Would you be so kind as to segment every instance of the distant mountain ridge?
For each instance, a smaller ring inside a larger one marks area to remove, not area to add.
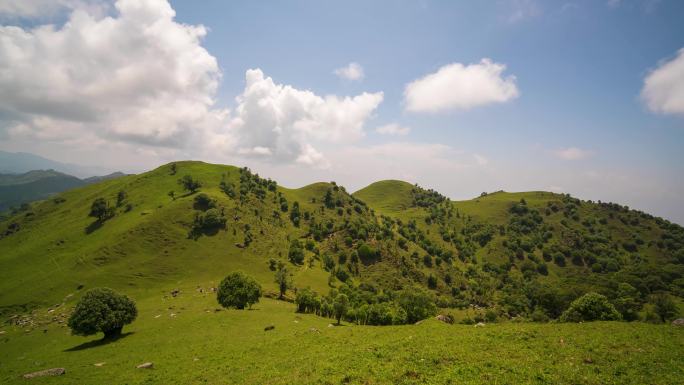
[[[17,207],[23,204],[38,200],[46,199],[55,194],[74,188],[86,185],[116,178],[127,175],[121,172],[117,172],[102,176],[95,176],[83,179],[51,169],[46,170],[33,170],[19,174],[0,174],[0,213],[13,207]]]
[[[108,174],[112,171],[99,166],[79,165],[55,161],[44,157],[29,153],[0,151],[0,173],[5,174],[21,174],[36,170],[54,170],[81,178],[90,177],[96,175],[104,175]]]

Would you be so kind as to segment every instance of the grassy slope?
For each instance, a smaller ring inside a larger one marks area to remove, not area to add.
[[[296,315],[291,304],[264,299],[253,311],[213,311],[217,306],[213,296],[198,293],[194,288],[215,286],[226,273],[239,268],[256,277],[269,290],[275,289],[267,262],[270,257],[284,259],[289,237],[304,237],[306,229],[293,227],[283,212],[280,225],[270,215],[277,207],[269,195],[265,202],[251,202],[243,209],[217,189],[223,173],[231,182],[237,182],[238,168],[196,162],[179,162],[177,175],[171,175],[168,165],[144,174],[107,181],[61,194],[67,200],[59,205],[50,200],[34,205],[34,216],[13,219],[21,223],[20,232],[0,240],[0,306],[13,313],[18,305],[37,306],[32,315],[35,325],[0,328],[9,332],[0,336],[0,383],[20,383],[19,374],[60,365],[70,371],[65,377],[32,380],[36,383],[108,383],[114,378],[120,383],[396,383],[641,383],[675,383],[683,374],[684,337],[681,329],[637,323],[547,324],[495,324],[481,329],[465,326],[448,326],[431,320],[419,325],[388,327],[349,326],[328,329],[329,320],[309,315]],[[101,346],[94,343],[82,350],[64,351],[96,339],[70,336],[57,315],[71,308],[78,297],[77,285],[113,287],[137,299],[140,318],[126,329],[134,333],[115,343]],[[448,247],[439,237],[438,224],[426,225],[427,210],[411,207],[411,185],[401,181],[381,182],[354,194],[380,213],[404,220],[413,219],[432,241]],[[187,238],[187,229],[193,218],[192,196],[182,196],[176,179],[188,173],[205,183],[202,191],[216,199],[229,215],[228,230],[194,240]],[[553,193],[498,193],[470,201],[452,203],[465,216],[506,225],[510,205],[524,197],[532,207],[544,208],[547,201],[561,198]],[[112,203],[121,188],[127,192],[133,209],[125,214],[122,210],[100,229],[86,233],[93,220],[86,215],[93,199],[105,195]],[[331,184],[320,183],[296,189],[277,188],[290,202],[299,201],[303,211],[315,212],[319,221],[337,217],[331,212],[319,213],[321,199]],[[327,292],[328,275],[316,261],[313,266],[292,267],[298,287],[310,286],[321,293]],[[606,225],[617,238],[628,239],[635,230],[649,239],[659,236],[655,226],[626,227],[614,218]],[[364,273],[370,279],[380,279],[391,273],[390,261],[370,266]],[[499,258],[500,240],[495,240],[477,252],[480,259]],[[242,227],[250,224],[256,240],[246,249],[235,246],[243,241]],[[550,266],[549,279],[574,271],[581,275],[581,268]],[[147,371],[133,369],[143,361],[154,361],[158,369]],[[448,225],[456,230],[463,229],[462,219],[451,219]],[[555,214],[544,219],[556,227],[562,218]],[[176,287],[184,293],[174,300],[166,295]],[[645,246],[641,251],[657,260],[658,252]],[[267,323],[276,325],[276,331],[266,333],[262,330]],[[180,196],[174,201],[166,193],[172,189]],[[602,210],[594,205],[583,205],[581,210]],[[52,313],[45,307],[58,303],[62,304]],[[418,248],[412,242],[406,255]],[[92,366],[98,362],[107,362],[103,367]],[[321,334],[308,330],[315,326]],[[436,270],[423,268],[426,274]]]
[[[0,382],[4,384],[23,384],[20,374],[51,367],[65,367],[68,373],[62,377],[32,379],[34,384],[98,384],[109,383],[142,384],[176,383],[189,384],[339,384],[449,384],[676,384],[684,377],[684,329],[663,325],[610,322],[578,324],[491,324],[482,328],[460,325],[447,325],[430,319],[418,325],[377,327],[367,326],[328,327],[329,320],[314,316],[296,314],[292,304],[265,299],[248,311],[213,311],[217,306],[213,294],[200,294],[191,287],[181,287],[182,294],[178,298],[164,297],[162,292],[137,301],[140,309],[139,319],[124,329],[129,335],[114,343],[102,345],[96,339],[70,336],[67,329],[53,324],[42,326],[28,333],[16,327],[4,328],[8,333],[0,336]],[[156,365],[154,370],[135,369],[136,365],[150,361]],[[275,330],[267,332],[263,330],[266,325],[275,325]],[[47,318],[60,313],[60,308],[55,313],[42,315]],[[202,281],[203,288],[211,283]]]

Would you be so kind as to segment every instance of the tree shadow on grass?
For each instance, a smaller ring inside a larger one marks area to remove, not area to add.
[[[113,342],[120,340],[130,335],[134,334],[134,332],[127,332],[123,333],[115,338],[104,338],[87,342],[81,344],[68,349],[65,349],[64,352],[70,352],[79,351],[106,345]]]
[[[90,234],[103,226],[104,222],[105,221],[96,220],[90,224],[85,228],[85,232],[86,234]]]

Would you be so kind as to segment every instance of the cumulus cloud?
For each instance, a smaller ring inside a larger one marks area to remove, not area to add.
[[[286,85],[277,84],[258,69],[246,71],[246,89],[237,99],[237,106],[233,112],[215,105],[215,97],[222,75],[216,59],[200,44],[207,31],[202,25],[186,25],[175,21],[175,12],[166,0],[117,0],[112,15],[104,16],[86,6],[75,5],[63,26],[44,25],[29,29],[13,26],[0,26],[0,136],[17,142],[37,140],[63,144],[67,147],[77,145],[110,147],[114,144],[128,145],[132,148],[169,149],[186,156],[214,153],[302,164],[317,168],[330,167],[322,153],[315,147],[320,143],[350,143],[364,136],[364,126],[383,99],[383,92],[363,93],[354,97],[322,96]]]
[[[438,71],[416,80],[406,85],[404,93],[407,111],[420,112],[437,112],[455,109],[465,110],[494,103],[501,103],[509,101],[519,96],[515,75],[504,77],[502,75],[506,68],[505,64],[496,63],[484,57],[479,63],[466,65],[455,63],[441,67]]]
[[[676,57],[659,65],[657,68],[649,73],[644,80],[644,84],[641,93],[641,98],[649,109],[654,112],[664,114],[673,114],[684,115],[684,47],[678,51]]]
[[[275,161],[293,161],[318,167],[327,167],[323,155],[313,147],[315,142],[332,143],[354,142],[364,136],[364,124],[371,116],[383,99],[383,92],[363,93],[354,97],[320,96],[308,90],[300,90],[288,85],[276,84],[270,77],[266,77],[260,69],[251,69],[246,72],[246,86],[242,94],[236,98],[237,104],[229,126],[230,133],[235,136],[242,154],[262,156]]]
[[[109,7],[109,2],[105,2],[94,0],[0,0],[0,17],[19,18],[32,18],[49,17],[61,11],[75,9],[86,9],[91,13],[104,14]]]
[[[166,0],[120,0],[115,3],[117,15],[104,17],[76,8],[63,26],[44,25],[31,29],[0,25],[0,110],[11,135],[25,135],[54,140],[82,137],[95,137],[128,142],[176,147],[196,139],[204,133],[201,129],[211,127],[218,128],[228,112],[213,108],[215,94],[221,75],[216,59],[200,45],[206,33],[205,27],[181,24],[174,21],[175,13]]]
[[[348,80],[362,80],[364,77],[364,72],[363,67],[359,64],[355,62],[351,62],[346,66],[335,70],[334,74],[341,78]]]
[[[396,135],[403,136],[407,135],[410,131],[410,127],[401,126],[395,123],[393,123],[377,127],[375,131],[380,134],[387,135]]]
[[[565,148],[559,149],[553,152],[554,155],[559,158],[565,160],[579,160],[584,159],[590,156],[591,154],[589,151],[574,147]]]

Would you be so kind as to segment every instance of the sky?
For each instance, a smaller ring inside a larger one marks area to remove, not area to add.
[[[353,191],[380,179],[400,179],[435,189],[454,199],[469,199],[485,191],[554,191],[588,199],[616,202],[684,224],[684,2],[678,0],[494,1],[322,1],[116,0],[0,0],[0,150],[29,152],[63,162],[98,165],[113,171],[142,172],[174,160],[191,159],[245,166],[290,188],[332,179]]]

